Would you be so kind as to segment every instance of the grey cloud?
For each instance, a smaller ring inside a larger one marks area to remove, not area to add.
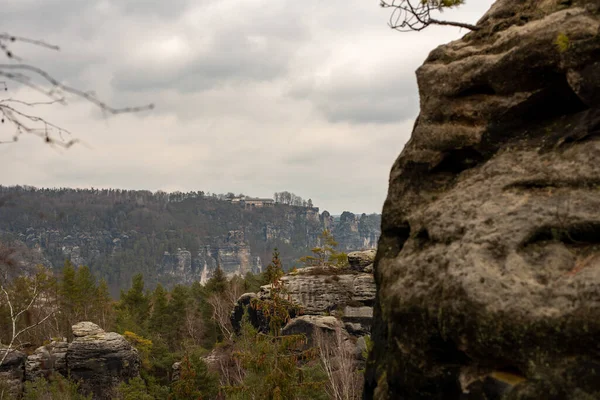
[[[291,89],[289,95],[296,98],[310,101],[330,122],[371,123],[391,123],[403,121],[409,118],[414,118],[418,111],[418,96],[416,82],[413,74],[375,74],[379,77],[374,80],[371,76],[365,77],[358,77],[339,70],[339,75],[335,75],[330,82],[319,84],[315,83],[301,84]]]
[[[82,101],[72,101],[69,107],[38,108],[39,114],[68,129],[89,146],[75,146],[67,151],[54,150],[33,137],[21,139],[16,146],[0,147],[1,177],[2,184],[30,184],[40,186],[116,187],[141,189],[231,191],[269,197],[274,191],[289,190],[311,199],[320,207],[336,214],[348,209],[357,212],[379,212],[384,201],[390,167],[410,135],[412,119],[417,113],[418,99],[414,71],[432,48],[461,34],[450,28],[405,35],[386,30],[387,15],[375,3],[362,0],[255,0],[244,2],[227,0],[6,0],[2,1],[3,31],[56,43],[63,47],[60,53],[19,45],[26,60],[85,90],[95,90],[112,105],[123,106],[156,102],[157,108],[150,112],[104,119],[98,109]],[[444,14],[450,19],[475,21],[492,0],[470,2],[460,11]],[[164,39],[175,38],[185,45],[171,56],[151,47]]]

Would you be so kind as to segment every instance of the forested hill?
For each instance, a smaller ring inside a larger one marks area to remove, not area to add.
[[[149,284],[160,282],[167,285],[208,279],[218,265],[228,274],[244,274],[250,271],[258,272],[270,257],[271,250],[276,247],[280,250],[285,267],[291,267],[298,258],[309,253],[311,248],[319,244],[319,235],[323,229],[330,229],[338,242],[340,250],[349,251],[375,247],[380,233],[380,215],[356,215],[346,212],[334,219],[326,210],[320,213],[318,208],[282,204],[260,207],[229,202],[214,195],[208,196],[202,192],[172,193],[141,191],[78,189],[37,189],[29,187],[0,187],[0,234],[3,241],[22,242],[29,248],[37,250],[40,263],[59,268],[67,258],[75,264],[89,266],[96,276],[107,280],[113,293],[126,286],[133,274],[141,271]]]

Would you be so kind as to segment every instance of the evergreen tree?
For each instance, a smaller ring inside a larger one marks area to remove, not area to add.
[[[59,289],[60,307],[62,319],[62,331],[67,333],[67,337],[71,338],[71,326],[76,323],[79,317],[78,312],[78,306],[80,302],[79,294],[76,282],[76,273],[75,268],[69,260],[66,260],[62,272],[62,279],[60,283]]]
[[[218,378],[208,370],[208,367],[202,358],[196,353],[185,354],[180,365],[179,378],[172,384],[172,400],[208,399],[212,399],[216,398],[218,391]]]
[[[171,298],[168,305],[169,323],[170,327],[169,332],[169,337],[168,341],[170,348],[179,348],[183,345],[182,340],[182,332],[185,325],[186,311],[187,304],[190,298],[188,289],[184,286],[176,285],[171,292]]]
[[[206,285],[206,289],[211,293],[216,293],[221,294],[225,292],[228,286],[228,281],[226,276],[220,266],[218,266],[213,276],[209,280]]]
[[[96,290],[95,309],[97,314],[96,321],[105,331],[109,331],[113,329],[114,319],[114,314],[113,301],[110,295],[108,287],[106,280],[102,279],[99,284]]]
[[[321,244],[321,246],[316,247],[311,250],[313,254],[312,256],[305,256],[300,258],[299,261],[303,263],[307,266],[326,266],[342,268],[348,266],[347,254],[343,252],[338,252],[336,249],[338,243],[329,230],[324,230],[319,237]]]
[[[155,289],[152,295],[152,310],[148,328],[152,333],[160,338],[165,339],[169,331],[173,328],[170,324],[169,306],[168,305],[167,293],[161,284],[158,284]]]
[[[94,298],[97,291],[96,283],[95,279],[87,266],[80,266],[77,270],[75,276],[75,281],[77,300],[77,305],[80,318],[87,320],[92,319],[94,304]]]
[[[148,297],[144,291],[144,282],[142,274],[136,274],[132,279],[132,287],[126,292],[121,291],[121,296],[120,301],[117,307],[117,325],[119,330],[123,332],[127,330],[140,334],[145,334],[146,324],[149,316],[150,306],[150,302]]]
[[[129,380],[129,382],[123,382],[119,385],[117,390],[119,395],[118,400],[153,400],[156,398],[149,394],[145,383],[143,379],[139,377],[134,378]]]
[[[282,263],[280,258],[280,254],[277,248],[273,249],[272,259],[270,263],[269,263],[263,276],[263,280],[264,284],[272,284],[277,282],[284,274]]]

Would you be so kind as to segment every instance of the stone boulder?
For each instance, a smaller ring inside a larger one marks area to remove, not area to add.
[[[331,335],[335,333],[337,329],[342,330],[343,328],[342,323],[336,318],[332,316],[326,316],[304,315],[291,319],[281,331],[282,335],[304,335],[308,341],[306,343],[309,348],[315,345],[315,334],[317,330],[326,335]]]
[[[113,395],[113,390],[116,385],[139,375],[140,358],[136,349],[120,334],[113,332],[106,332],[96,325],[89,322],[83,322],[73,326],[74,340],[69,344],[66,356],[70,377],[76,381],[81,380],[81,387],[84,392],[93,394],[94,399],[111,399]]]
[[[371,273],[376,253],[376,249],[371,249],[371,250],[352,252],[348,254],[348,263],[350,264],[350,268],[357,271]]]
[[[499,0],[478,24],[480,30],[433,50],[417,74],[422,108],[409,142],[392,168],[388,196],[384,206],[375,273],[378,286],[372,335],[375,344],[366,374],[365,399],[484,399],[486,391],[495,391],[497,399],[600,399],[600,205],[600,14],[598,0]]]
[[[10,350],[0,367],[0,391],[6,391],[6,394],[19,398],[23,391],[23,386],[25,375],[25,370],[26,356],[24,353],[17,350]],[[0,360],[5,357],[7,350],[5,347],[0,350]]]
[[[55,372],[67,377],[68,373],[66,361],[66,356],[69,344],[65,341],[53,341],[49,344],[38,348],[32,354],[27,357],[25,373],[25,377],[27,381],[32,381],[38,378],[47,378]]]
[[[355,307],[347,306],[343,308],[341,314],[341,320],[344,324],[345,327],[348,332],[356,336],[362,336],[367,335],[370,333],[373,317],[373,307],[363,306]]]
[[[83,321],[76,324],[72,326],[73,336],[77,338],[82,337],[104,333],[104,330],[97,325],[91,322],[87,321]]]

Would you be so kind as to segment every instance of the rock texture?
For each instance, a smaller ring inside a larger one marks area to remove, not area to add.
[[[67,364],[71,378],[75,380],[81,380],[81,387],[84,392],[92,393],[95,399],[111,399],[113,386],[139,375],[140,360],[137,350],[120,334],[113,332],[105,332],[96,325],[89,322],[83,322],[72,326],[75,338],[69,345],[67,352]]]
[[[293,304],[289,310],[291,319],[282,329],[282,334],[287,335],[304,334],[307,338],[307,346],[314,345],[314,334],[317,330],[348,347],[350,354],[355,354],[357,364],[365,364],[362,352],[365,347],[365,340],[356,340],[370,334],[373,317],[373,305],[375,297],[375,285],[373,274],[350,269],[342,270],[330,267],[308,267],[284,276],[282,280],[286,293],[284,298]],[[251,324],[262,332],[269,332],[269,318],[257,307],[251,307],[252,301],[271,301],[271,285],[264,285],[258,293],[247,293],[240,296],[231,316],[231,321],[235,330],[239,332],[243,315],[246,310]],[[354,256],[358,261],[353,265],[366,265],[368,260],[372,261],[374,251],[368,250],[363,252],[357,252]]]
[[[479,22],[480,30],[434,50],[417,73],[422,107],[410,141],[392,168],[388,197],[385,203],[375,271],[378,290],[373,335],[375,346],[366,375],[366,399],[591,399],[600,397],[600,220],[600,14],[599,1],[499,0]]]
[[[4,360],[3,364],[0,367],[0,391],[6,391],[7,394],[14,396],[17,398],[23,393],[23,385],[25,374],[26,355],[19,351],[10,351]],[[0,349],[0,360],[5,357],[6,349]]]
[[[69,344],[65,341],[53,341],[49,344],[38,348],[30,355],[27,358],[25,369],[25,377],[27,381],[32,381],[38,378],[46,378],[56,372],[64,376],[68,376],[67,362],[66,357]]]
[[[345,272],[321,267],[300,268],[296,274],[288,274],[282,278],[287,292],[293,302],[302,306],[303,314],[323,314],[338,309],[343,309],[347,304],[372,306],[375,296],[375,286],[373,275],[368,273],[354,273],[350,271]],[[262,300],[270,298],[270,285],[264,285],[257,296]]]
[[[338,329],[343,329],[341,322],[336,317],[331,316],[304,315],[292,319],[281,331],[282,335],[305,335],[307,339],[306,345],[310,347],[314,345],[314,334],[317,329],[326,334],[333,334]]]
[[[372,272],[373,268],[373,264],[375,259],[376,251],[374,250],[368,250],[364,251],[352,252],[348,254],[348,261],[350,265],[351,269],[361,272]]]
[[[116,385],[139,375],[140,360],[137,350],[122,336],[113,332],[106,332],[97,325],[90,322],[81,322],[72,326],[74,340],[70,343],[63,341],[54,341],[47,345],[39,347],[29,356],[17,351],[11,352],[4,364],[0,368],[0,380],[7,380],[9,388],[16,396],[22,392],[25,380],[32,381],[39,378],[47,378],[53,374],[57,373],[79,382],[81,390],[87,394],[91,394],[94,400],[114,399],[115,394],[113,390]],[[0,350],[0,358],[4,354]]]

